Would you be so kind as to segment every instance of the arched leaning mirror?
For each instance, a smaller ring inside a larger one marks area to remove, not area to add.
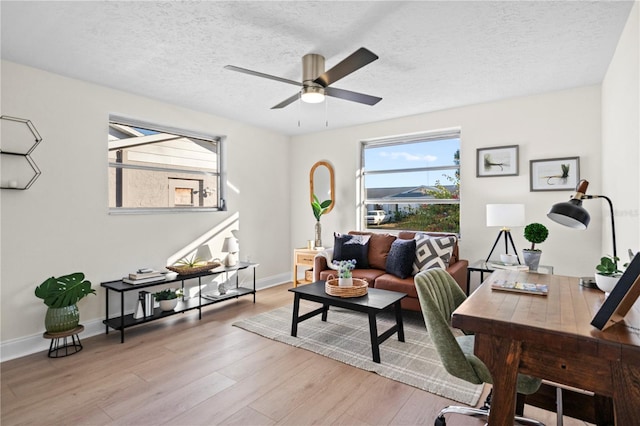
[[[310,201],[312,204],[314,193],[321,202],[329,199],[331,200],[331,204],[325,212],[325,214],[330,212],[333,208],[335,204],[334,175],[334,171],[332,165],[327,161],[322,160],[315,163],[310,170]]]

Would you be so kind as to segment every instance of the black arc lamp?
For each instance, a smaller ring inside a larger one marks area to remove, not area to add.
[[[586,209],[582,208],[582,200],[587,199],[602,198],[607,201],[610,209],[612,234],[613,240],[613,257],[617,258],[614,212],[612,202],[609,197],[602,195],[586,195],[589,182],[586,180],[581,180],[578,184],[575,195],[567,202],[561,202],[553,205],[547,215],[553,221],[565,226],[576,229],[586,229],[590,221],[590,216]]]

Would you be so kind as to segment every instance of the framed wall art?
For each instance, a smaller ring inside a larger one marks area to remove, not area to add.
[[[580,178],[579,169],[579,157],[569,157],[565,158],[546,159],[536,160],[530,160],[530,191],[552,191],[575,190]]]
[[[518,176],[518,145],[483,148],[477,149],[477,177],[510,176]]]

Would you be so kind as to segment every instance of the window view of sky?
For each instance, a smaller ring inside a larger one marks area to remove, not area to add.
[[[437,170],[400,173],[393,173],[374,175],[367,175],[365,179],[365,187],[370,188],[407,187],[425,185],[431,186],[435,184],[437,180],[446,185],[451,183],[442,175],[454,176],[455,171],[454,154],[459,148],[460,142],[458,138],[424,142],[408,143],[396,145],[366,148],[364,153],[365,171],[409,169],[415,169],[446,166],[452,166],[452,170]]]

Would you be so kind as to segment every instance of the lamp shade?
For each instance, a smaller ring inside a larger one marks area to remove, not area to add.
[[[524,204],[486,204],[486,224],[488,227],[495,226],[506,227],[525,226],[525,213]]]
[[[547,217],[555,222],[568,227],[576,229],[586,229],[590,221],[590,215],[582,206],[582,200],[574,198],[566,202],[562,202],[554,204],[547,215]]]
[[[226,237],[223,244],[222,251],[223,252],[231,253],[235,253],[239,251],[239,245],[237,239],[233,237]]]
[[[325,90],[321,87],[309,86],[303,88],[301,92],[301,98],[303,102],[310,103],[320,103],[324,101],[325,97]]]

